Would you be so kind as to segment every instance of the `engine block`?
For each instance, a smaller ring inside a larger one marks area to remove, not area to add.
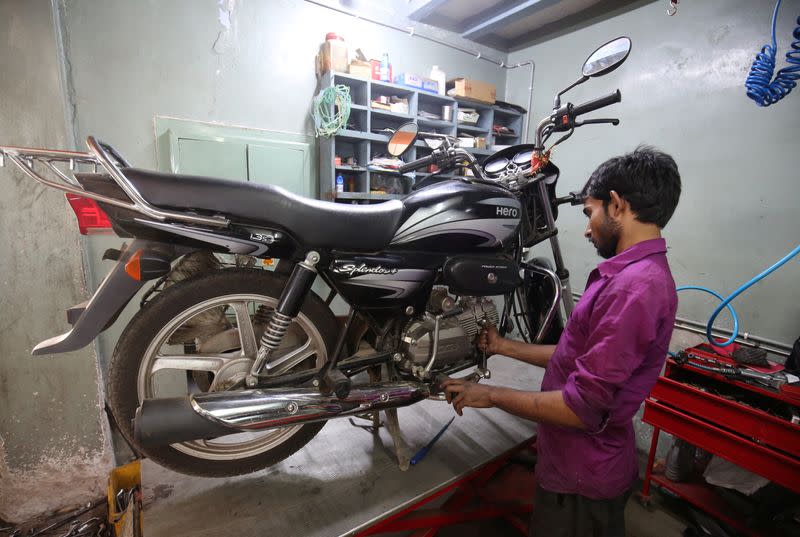
[[[432,294],[429,310],[425,315],[409,322],[402,336],[401,347],[405,358],[400,365],[402,369],[413,370],[426,366],[432,355],[436,316],[440,314],[438,348],[432,370],[436,370],[463,360],[472,354],[475,339],[483,323],[498,324],[499,316],[496,308],[490,299],[483,297],[463,297],[456,301],[437,288]]]

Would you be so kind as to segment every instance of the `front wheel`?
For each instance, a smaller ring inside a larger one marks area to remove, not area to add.
[[[138,312],[125,329],[116,346],[109,368],[108,398],[113,414],[125,437],[142,452],[159,464],[182,473],[207,476],[229,476],[251,472],[279,462],[304,446],[323,426],[325,422],[292,426],[264,431],[240,433],[215,439],[184,442],[162,447],[142,449],[134,440],[132,421],[136,410],[143,399],[183,396],[189,394],[227,390],[245,378],[253,362],[261,335],[286,283],[285,277],[268,271],[229,269],[201,274],[167,288]],[[300,312],[290,327],[280,347],[270,357],[278,365],[274,372],[295,372],[322,366],[333,351],[337,333],[337,322],[331,311],[316,294],[310,292]]]

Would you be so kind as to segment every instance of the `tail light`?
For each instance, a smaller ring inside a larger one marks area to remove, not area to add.
[[[84,235],[102,230],[110,230],[112,227],[108,216],[104,213],[95,200],[69,193],[65,195],[77,217],[80,233]]]

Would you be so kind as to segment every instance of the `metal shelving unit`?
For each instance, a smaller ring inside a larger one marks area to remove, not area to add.
[[[320,139],[319,191],[321,199],[351,203],[364,203],[400,198],[407,194],[416,179],[431,175],[420,171],[412,177],[404,176],[396,186],[402,186],[403,192],[387,193],[374,190],[387,177],[399,177],[396,173],[368,169],[367,164],[373,157],[388,156],[386,152],[389,135],[379,131],[388,128],[393,129],[408,121],[415,121],[423,132],[435,132],[441,134],[478,136],[486,138],[487,149],[466,148],[481,160],[497,151],[495,144],[511,145],[520,143],[523,114],[486,104],[452,98],[390,83],[364,79],[341,73],[326,73],[322,80],[322,87],[343,84],[349,87],[352,100],[350,118],[346,129],[342,129],[333,137]],[[400,113],[371,107],[371,101],[381,95],[402,97],[408,99],[409,113]],[[418,140],[402,158],[407,162],[428,154],[432,151],[423,140]],[[481,116],[476,124],[457,123],[459,107],[474,108]],[[442,116],[444,106],[452,107],[452,121],[422,117],[420,113],[425,112]],[[514,135],[493,136],[492,130],[493,124],[502,124],[514,130]],[[335,156],[355,158],[356,165],[335,165]],[[338,174],[343,175],[346,192],[337,193],[335,182]]]

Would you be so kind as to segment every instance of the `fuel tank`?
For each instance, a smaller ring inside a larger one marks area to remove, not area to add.
[[[435,184],[412,193],[403,200],[405,207],[400,226],[390,243],[389,249],[404,249],[420,251],[441,252],[477,253],[503,249],[513,241],[520,224],[521,204],[512,193],[502,188],[489,185],[469,183],[454,180]]]

